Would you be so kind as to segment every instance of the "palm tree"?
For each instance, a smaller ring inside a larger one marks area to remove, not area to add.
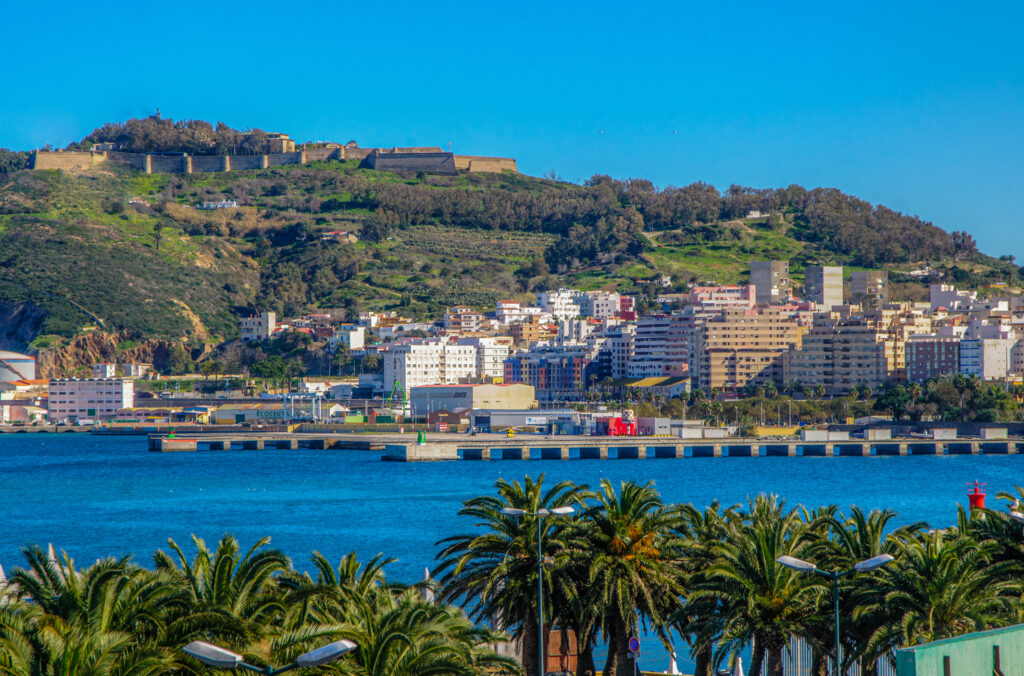
[[[898,647],[927,642],[1001,625],[1006,621],[1008,604],[1013,595],[1019,596],[1020,582],[1004,575],[1003,565],[992,560],[992,545],[980,542],[953,529],[946,532],[935,530],[899,544],[899,554],[895,562],[877,571],[868,584],[854,593],[855,617],[872,623],[875,629],[861,651],[871,661],[892,653]]]
[[[163,673],[177,666],[173,651],[166,642],[166,618],[177,597],[175,588],[166,577],[130,564],[128,558],[102,560],[87,569],[77,569],[67,553],[53,559],[39,547],[29,547],[25,553],[29,568],[16,570],[10,578],[21,600],[5,607],[6,618],[0,619],[0,673],[117,673],[148,674]]]
[[[727,536],[730,521],[740,518],[734,506],[720,512],[719,502],[715,501],[703,511],[696,509],[691,503],[680,507],[680,517],[675,528],[684,540],[684,555],[681,562],[684,589],[694,589],[707,585],[707,571],[716,558],[715,549]],[[711,676],[715,667],[720,663],[722,655],[715,656],[714,648],[721,635],[724,625],[722,606],[714,596],[688,598],[680,609],[673,614],[670,620],[681,635],[687,640],[695,657],[695,676]]]
[[[440,563],[434,573],[442,585],[441,599],[471,608],[471,618],[491,620],[499,629],[511,631],[514,638],[523,640],[523,662],[528,676],[534,676],[538,662],[537,553],[538,517],[532,515],[543,509],[583,504],[587,488],[564,480],[545,491],[542,475],[535,481],[527,475],[522,484],[501,479],[496,483],[497,495],[479,497],[466,501],[459,515],[473,517],[485,532],[453,536],[440,541],[444,548],[438,555]],[[546,569],[543,583],[549,617],[557,617],[560,608],[567,607],[571,593],[564,587],[573,583],[564,576],[566,565]],[[567,531],[558,519],[545,518],[541,525],[542,550],[544,555],[565,560],[568,552],[578,548],[566,538]],[[501,510],[508,507],[526,511],[523,517],[504,515]]]
[[[396,594],[384,593],[355,601],[352,621],[340,628],[339,635],[355,642],[358,646],[354,653],[355,668],[346,665],[345,672],[360,676],[484,676],[488,674],[515,674],[520,671],[514,659],[501,657],[488,646],[502,640],[502,636],[489,630],[475,626],[457,609],[424,601],[415,590],[411,588]]]
[[[205,624],[214,626],[224,639],[236,644],[259,638],[265,627],[285,612],[283,597],[278,591],[275,576],[291,569],[290,560],[281,551],[263,549],[270,541],[269,537],[262,538],[242,557],[238,541],[233,536],[225,535],[220,541],[215,552],[211,552],[203,540],[193,535],[196,552],[190,562],[175,540],[167,540],[175,558],[159,549],[154,556],[155,569],[177,576],[187,598],[188,612],[179,621],[194,624],[201,619]]]
[[[715,599],[724,606],[725,618],[721,641],[723,647],[735,653],[752,644],[750,676],[760,676],[763,660],[767,652],[767,668],[769,676],[782,676],[782,652],[790,636],[802,634],[808,610],[813,609],[821,587],[817,582],[777,563],[775,559],[785,554],[803,557],[809,538],[809,524],[802,521],[796,511],[785,507],[785,503],[774,496],[761,495],[752,501],[744,522],[732,524],[725,540],[714,548],[715,560],[707,569],[707,580],[689,593],[692,599]]]
[[[623,481],[617,493],[611,482],[605,479],[596,493],[597,509],[591,512],[588,522],[588,553],[591,562],[589,584],[594,587],[602,629],[610,647],[603,673],[609,676],[629,676],[634,670],[628,659],[628,640],[631,632],[639,630],[639,623],[649,624],[668,644],[669,616],[676,605],[676,598],[682,591],[679,555],[682,550],[682,541],[673,529],[678,517],[677,511],[666,507],[651,483],[643,485]]]

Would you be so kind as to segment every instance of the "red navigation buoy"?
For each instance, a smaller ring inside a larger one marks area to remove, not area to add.
[[[968,481],[967,486],[970,490],[968,496],[970,508],[972,510],[985,508],[985,494],[984,489],[987,485],[987,483],[980,483],[976,481],[972,483]]]

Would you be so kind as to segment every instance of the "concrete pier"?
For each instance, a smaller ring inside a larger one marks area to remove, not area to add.
[[[382,450],[384,460],[408,462],[454,460],[538,460],[679,459],[773,457],[815,457],[828,458],[849,457],[935,455],[1024,455],[1024,440],[1004,438],[982,439],[924,439],[920,438],[813,441],[743,438],[685,439],[670,437],[618,437],[517,435],[513,438],[496,434],[427,433],[426,443],[421,443],[411,434],[372,434],[253,432],[229,433],[190,433],[188,438],[153,433],[149,438],[149,450],[161,452],[250,450],[295,450],[302,448],[337,451],[360,450]]]

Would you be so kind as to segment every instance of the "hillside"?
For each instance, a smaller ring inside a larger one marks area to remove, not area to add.
[[[931,263],[932,277],[979,289],[997,281],[1018,286],[1021,272],[1012,262],[978,254],[972,239],[832,190],[730,188],[724,194],[704,184],[658,190],[643,180],[617,181],[597,175],[583,186],[513,174],[399,175],[359,168],[355,162],[326,161],[307,165],[213,174],[142,174],[109,162],[81,172],[19,171],[0,176],[0,308],[8,318],[2,340],[8,348],[51,343],[94,326],[140,337],[188,339],[194,346],[234,337],[236,313],[260,306],[289,316],[312,308],[395,309],[414,317],[432,316],[456,302],[489,309],[500,296],[523,296],[540,287],[569,284],[586,289],[610,286],[649,298],[662,291],[681,291],[694,282],[740,282],[752,259],[788,258],[798,281],[805,263],[884,267],[894,272],[897,293],[916,299],[925,291],[920,279],[898,275]],[[201,201],[235,199],[239,208],[210,211],[194,209]],[[358,234],[356,243],[327,235],[338,230]],[[667,289],[654,284],[663,274],[672,276]],[[747,218],[755,210],[768,215]]]

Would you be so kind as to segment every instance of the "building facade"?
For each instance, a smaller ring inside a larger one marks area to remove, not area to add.
[[[889,292],[888,273],[883,270],[853,270],[851,284],[851,294],[853,302],[868,306],[878,306],[889,301]]]
[[[782,383],[784,374],[783,362],[788,349],[800,345],[802,336],[806,329],[795,319],[774,308],[760,308],[751,310],[728,310],[704,320],[696,332],[696,370],[698,383],[701,388],[735,391],[748,385],[757,385],[769,382]]]
[[[788,261],[755,261],[751,262],[750,275],[750,283],[755,287],[756,303],[764,305],[785,303],[790,297],[791,285]]]
[[[130,379],[116,378],[102,379],[54,379],[49,381],[48,390],[48,403],[49,417],[51,421],[92,419],[97,420],[113,418],[119,410],[132,407],[134,403],[134,381]]]
[[[843,282],[843,268],[839,266],[816,266],[805,267],[805,298],[829,310],[844,303]]]
[[[261,313],[240,319],[240,325],[241,341],[246,342],[264,340],[270,337],[276,329],[276,313],[272,312],[261,312]]]
[[[505,384],[426,385],[412,388],[410,398],[413,415],[426,415],[430,412],[441,410],[455,411],[463,409],[529,409],[537,406],[534,386],[522,383]]]

